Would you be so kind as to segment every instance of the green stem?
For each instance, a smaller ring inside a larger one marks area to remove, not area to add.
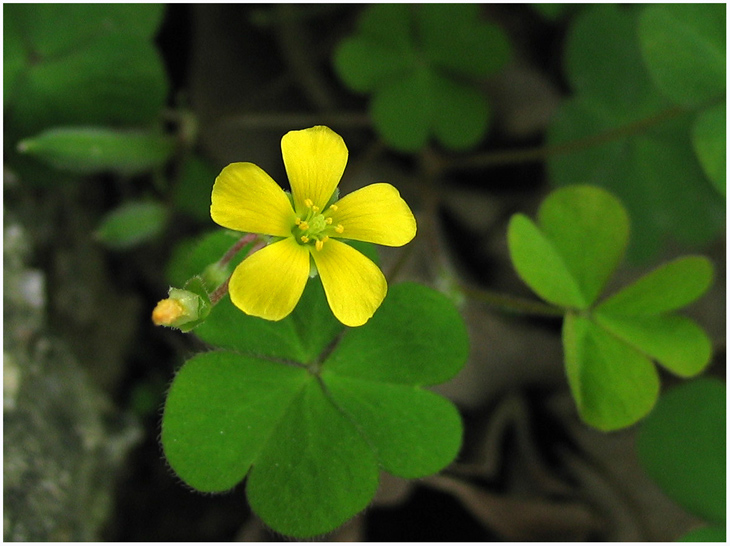
[[[563,309],[548,304],[511,295],[497,292],[481,288],[476,288],[462,284],[461,288],[464,294],[473,300],[481,302],[506,312],[524,315],[533,315],[547,317],[562,317],[566,313]]]
[[[468,157],[456,157],[452,159],[444,159],[441,165],[444,170],[457,170],[489,167],[491,166],[544,160],[549,157],[577,152],[591,147],[609,143],[630,136],[641,133],[654,126],[679,116],[687,112],[685,108],[678,106],[673,106],[662,111],[655,115],[625,125],[572,141],[558,144],[526,149],[489,152]]]

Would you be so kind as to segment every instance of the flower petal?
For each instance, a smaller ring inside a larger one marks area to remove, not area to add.
[[[212,192],[211,216],[214,222],[222,226],[234,230],[283,237],[289,236],[295,219],[295,215],[287,195],[273,179],[259,167],[251,163],[233,163],[224,168],[215,181]]]
[[[321,250],[311,252],[323,284],[327,299],[331,309],[336,318],[345,325],[354,327],[362,325],[369,320],[383,301],[387,291],[387,282],[381,271],[372,261],[350,246],[339,241],[330,239],[323,246]]]
[[[309,252],[306,247],[296,243],[292,237],[285,239],[269,245],[246,258],[234,271],[229,282],[229,292],[232,302],[245,313],[275,321],[282,319],[291,313],[299,300],[309,276],[310,267]]]
[[[412,212],[395,187],[386,183],[378,183],[367,186],[347,195],[336,203],[337,209],[332,215],[334,225],[341,224],[344,230],[342,234],[343,238],[369,242],[389,246],[403,246],[414,238],[417,229],[416,222]]]
[[[342,138],[328,127],[316,126],[308,129],[288,132],[281,140],[282,155],[295,203],[297,212],[301,214],[306,210],[305,200],[309,199],[321,209],[325,206],[337,187],[344,171],[348,157],[348,150]]]

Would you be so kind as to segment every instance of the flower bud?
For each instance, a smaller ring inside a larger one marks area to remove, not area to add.
[[[190,330],[196,326],[204,320],[210,311],[210,304],[205,301],[201,296],[195,293],[184,289],[170,288],[168,298],[160,301],[152,312],[152,320],[155,325],[172,327],[180,329],[185,332]]]

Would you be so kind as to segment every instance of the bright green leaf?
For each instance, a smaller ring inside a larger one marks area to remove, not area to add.
[[[623,258],[629,235],[629,218],[621,202],[608,192],[598,187],[579,185],[555,190],[544,200],[538,212],[538,223],[543,233],[549,239],[577,283],[586,303],[590,306],[597,298]]]
[[[643,54],[649,71],[657,85],[669,97],[679,104],[696,104],[722,95],[725,90],[725,4],[680,3],[647,6],[640,17],[639,32]]]
[[[65,127],[45,131],[37,136],[21,141],[18,145],[19,151],[35,157],[58,169],[80,174],[91,174],[108,171],[126,175],[138,174],[160,167],[169,160],[175,148],[174,139],[165,135],[139,131],[121,131],[104,128],[89,128]]]
[[[154,238],[160,234],[167,224],[168,216],[168,211],[163,205],[157,202],[150,201],[148,202],[127,202],[105,216],[95,233],[95,238],[110,248],[118,250],[126,250]]]
[[[178,476],[191,486],[201,491],[223,491],[233,487],[242,480],[269,440],[273,432],[281,423],[288,408],[292,406],[310,376],[305,369],[224,352],[210,352],[198,355],[187,362],[177,374],[168,393],[162,423],[162,442],[166,458]]]
[[[589,319],[569,312],[565,318],[563,326],[563,343],[568,381],[580,415],[585,422],[601,430],[608,431],[630,426],[645,416],[651,409],[656,401],[659,391],[659,378],[654,365],[646,356],[604,330]]]
[[[713,278],[713,265],[707,258],[700,256],[685,256],[662,265],[621,290],[601,303],[597,308],[598,312],[619,316],[658,314],[679,309],[698,299],[711,285]]]
[[[335,404],[347,414],[362,433],[372,448],[382,468],[391,474],[407,478],[417,478],[433,474],[441,470],[453,461],[461,447],[462,428],[460,416],[453,404],[440,396],[416,387],[399,384],[386,383],[341,376],[325,371],[322,378]]]
[[[508,225],[507,239],[511,260],[519,276],[535,293],[548,302],[565,307],[584,309],[589,305],[579,287],[576,280],[555,248],[553,244],[527,216],[520,214],[514,214]]]
[[[689,318],[672,314],[665,315],[616,316],[596,311],[594,317],[596,322],[605,329],[655,360],[675,374],[684,377],[689,377],[699,374],[710,362],[712,351],[712,343],[705,331]]]
[[[637,439],[637,449],[640,460],[649,475],[664,491],[669,497],[691,512],[712,522],[724,524],[726,520],[726,389],[724,384],[713,378],[701,378],[683,384],[668,391],[661,397],[656,407],[643,424]]]
[[[720,194],[725,197],[726,191],[726,106],[724,103],[703,111],[697,116],[692,131],[692,140],[695,152],[706,175]]]
[[[347,331],[323,366],[328,373],[364,380],[413,385],[432,385],[451,379],[464,365],[468,352],[468,338],[464,323],[454,305],[442,294],[416,283],[402,283],[389,287],[389,293],[378,311],[365,325]]]
[[[704,526],[696,528],[689,532],[678,540],[684,542],[726,542],[726,526],[712,525],[710,526]]]
[[[311,537],[331,531],[364,509],[372,500],[378,484],[378,468],[372,450],[352,423],[332,404],[316,381],[311,380],[293,401],[285,406],[286,412],[255,461],[248,478],[246,491],[250,506],[263,521],[278,532],[301,538]]]

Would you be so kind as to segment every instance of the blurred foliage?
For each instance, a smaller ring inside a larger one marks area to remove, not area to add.
[[[656,255],[668,236],[686,244],[701,244],[716,236],[724,225],[724,204],[709,184],[695,154],[691,134],[696,110],[673,106],[656,84],[655,72],[648,68],[644,58],[649,56],[656,63],[673,66],[676,51],[697,48],[658,47],[646,36],[656,31],[656,24],[639,24],[641,9],[606,4],[593,6],[578,15],[568,32],[565,55],[566,75],[575,95],[562,105],[548,131],[548,143],[553,146],[565,144],[569,149],[548,159],[548,170],[551,183],[560,186],[581,183],[597,184],[611,190],[625,203],[633,219],[634,231],[630,252],[632,258],[646,260]],[[708,144],[702,143],[700,157],[710,153],[711,159],[704,159],[706,166],[720,163],[709,138]],[[724,88],[718,88],[716,79],[709,78],[715,83],[709,86],[718,96],[702,93],[695,98],[698,102],[721,98]],[[669,86],[694,73],[666,74]],[[651,21],[655,10],[663,10],[666,6],[649,6],[643,20]],[[592,140],[593,145],[586,147],[571,144]],[[708,23],[708,17],[698,17],[697,25]],[[724,86],[724,48],[722,54],[722,82]],[[724,11],[724,4],[710,9]],[[713,65],[711,75],[718,69]]]
[[[432,135],[448,149],[471,149],[484,138],[490,122],[491,112],[486,96],[475,83],[497,72],[507,61],[511,47],[501,28],[480,19],[478,4],[379,4],[370,6],[363,11],[356,33],[342,42],[335,53],[334,65],[344,83],[354,91],[372,94],[370,112],[374,126],[388,144],[399,150],[414,152],[422,148]]]
[[[700,541],[724,541],[726,520],[726,387],[722,382],[711,378],[700,378],[671,389],[661,397],[656,407],[642,425],[637,442],[638,455],[647,472],[671,498],[691,512],[709,522],[713,525],[693,531],[683,540]]]

